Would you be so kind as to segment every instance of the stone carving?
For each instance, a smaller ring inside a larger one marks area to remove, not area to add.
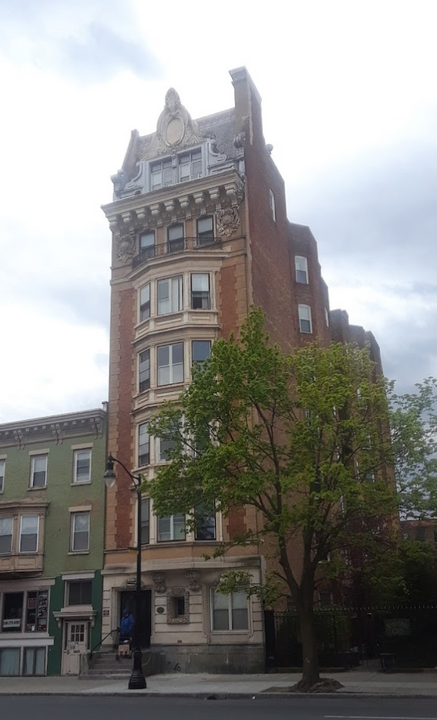
[[[156,133],[141,139],[140,158],[147,160],[170,152],[185,147],[203,143],[209,136],[201,134],[195,122],[182,104],[178,93],[173,87],[167,91],[165,98],[165,106],[158,119]]]
[[[115,244],[116,242],[116,250],[117,258],[123,262],[127,262],[127,261],[132,259],[135,254],[136,243],[135,240],[135,232],[121,232],[116,235]]]
[[[196,570],[186,571],[185,576],[188,581],[190,591],[196,592],[200,591],[202,586],[200,582],[200,572]]]
[[[167,595],[167,624],[189,624],[189,591],[182,587],[176,587],[168,590]],[[177,605],[175,600],[183,597],[184,603],[184,615],[177,614]]]
[[[160,572],[153,572],[152,575],[152,580],[154,584],[154,588],[157,593],[161,594],[165,593],[166,589],[165,581],[165,577],[164,573]]]
[[[238,207],[234,206],[217,210],[216,217],[217,232],[219,236],[223,235],[228,237],[234,233],[238,229],[240,222]]]
[[[119,197],[125,186],[127,181],[126,173],[122,170],[118,170],[118,172],[111,176],[111,180],[114,186],[114,192],[115,196]]]
[[[123,589],[132,591],[136,589],[136,576],[132,576],[132,577],[127,578],[123,584]],[[145,584],[141,581],[141,588],[145,588]]]

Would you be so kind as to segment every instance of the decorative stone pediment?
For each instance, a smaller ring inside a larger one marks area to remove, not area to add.
[[[140,159],[147,160],[183,148],[202,143],[208,138],[201,134],[195,122],[181,102],[179,95],[173,87],[167,91],[165,98],[165,106],[159,117],[155,134],[142,139],[143,146],[140,151]]]

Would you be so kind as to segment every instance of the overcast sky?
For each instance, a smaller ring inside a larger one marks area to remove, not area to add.
[[[112,199],[110,177],[120,167],[133,127],[143,134],[154,131],[167,88],[174,85],[194,119],[233,106],[233,88],[227,70],[246,64],[263,98],[265,141],[274,145],[273,157],[286,182],[289,220],[310,226],[318,242],[323,274],[330,288],[331,308],[347,309],[351,322],[372,330],[380,343],[386,376],[397,380],[400,392],[437,371],[437,81],[436,4],[435,0],[292,0],[257,4],[247,1],[217,3],[129,0],[0,0],[0,73],[2,92],[0,147],[0,311],[2,338],[0,361],[0,422],[99,406],[107,397],[110,232],[100,206]]]

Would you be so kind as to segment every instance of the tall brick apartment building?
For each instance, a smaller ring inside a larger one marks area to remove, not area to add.
[[[230,72],[235,92],[235,107],[194,121],[172,88],[167,93],[156,131],[143,137],[133,130],[122,169],[114,177],[114,201],[103,208],[113,234],[109,420],[108,450],[133,471],[152,477],[157,466],[166,460],[166,445],[148,437],[147,422],[165,400],[176,400],[190,379],[192,363],[206,358],[215,339],[239,331],[251,304],[264,307],[271,337],[288,350],[317,337],[325,344],[334,339],[366,339],[363,329],[351,327],[343,311],[329,312],[328,289],[321,276],[315,239],[308,228],[288,222],[283,181],[263,137],[260,97],[245,67]],[[248,519],[243,512],[228,518],[206,516],[196,534],[185,532],[183,515],[157,519],[147,496],[142,501],[143,590],[142,641],[163,654],[167,669],[259,671],[264,668],[264,637],[262,608],[256,599],[247,600],[245,592],[226,596],[214,594],[214,586],[224,568],[251,568],[255,579],[262,582],[266,561],[251,548],[237,548],[225,558],[205,562],[202,556],[210,553],[215,544],[244,528]],[[126,474],[120,471],[116,485],[107,495],[103,614],[103,636],[118,625],[122,609],[131,604],[135,575],[135,557],[129,550],[135,543],[135,493]],[[379,349],[369,335],[376,356]]]

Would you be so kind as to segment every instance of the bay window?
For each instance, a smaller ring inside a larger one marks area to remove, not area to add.
[[[182,310],[183,304],[183,276],[181,275],[175,277],[158,280],[157,286],[158,302],[158,315],[166,314]]]
[[[200,309],[205,310],[211,308],[210,285],[210,277],[208,273],[193,273],[191,276],[191,305],[192,309]]]
[[[157,353],[158,375],[158,386],[170,384],[182,383],[184,376],[183,351],[183,342],[168,345],[158,346]]]

